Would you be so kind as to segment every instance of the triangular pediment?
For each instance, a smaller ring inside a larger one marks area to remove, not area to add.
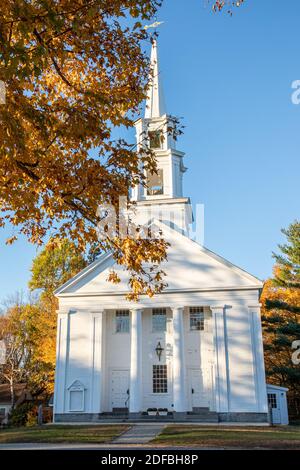
[[[260,289],[263,282],[209,250],[161,222],[155,221],[157,228],[162,229],[164,238],[171,244],[168,250],[168,260],[160,265],[167,275],[165,279],[168,285],[165,291],[206,290],[252,288]],[[112,295],[128,291],[128,273],[120,266],[115,263],[113,256],[110,252],[101,257],[56,291],[56,295],[73,294],[97,294],[106,293]],[[108,276],[112,269],[116,271],[122,281],[118,285],[107,281]]]

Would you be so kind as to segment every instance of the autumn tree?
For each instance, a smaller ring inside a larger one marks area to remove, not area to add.
[[[153,294],[162,290],[164,285],[159,265],[167,256],[167,245],[162,238],[155,240],[141,237],[138,226],[135,236],[118,237],[118,234],[98,239],[96,227],[101,218],[97,209],[99,205],[110,204],[118,210],[120,196],[127,195],[130,188],[140,181],[145,184],[145,170],[156,172],[156,164],[153,152],[145,145],[141,152],[137,152],[136,147],[126,140],[114,140],[111,129],[121,126],[131,127],[145,97],[151,74],[148,58],[143,51],[143,42],[150,39],[146,23],[153,18],[161,4],[160,0],[6,0],[0,3],[0,80],[6,84],[6,104],[0,106],[0,227],[9,222],[28,237],[31,242],[41,244],[48,236],[70,238],[82,249],[88,244],[98,243],[100,250],[112,250],[117,262],[128,270],[132,299],[137,299],[141,293]],[[216,1],[211,6],[221,11],[226,3]],[[175,122],[171,129],[176,138],[179,126]],[[145,264],[154,266],[152,270],[144,269]],[[7,241],[14,242],[16,234]],[[111,280],[118,281],[115,275]]]
[[[127,195],[131,186],[146,177],[139,161],[146,170],[155,171],[156,166],[154,156],[146,147],[140,156],[133,145],[124,141],[116,141],[112,136],[112,128],[118,126],[132,126],[140,104],[146,95],[150,70],[148,59],[142,50],[142,42],[149,37],[144,25],[156,12],[160,2],[156,0],[57,0],[38,1],[8,0],[0,4],[0,79],[6,84],[6,105],[0,107],[0,182],[1,226],[8,221],[14,225],[34,243],[42,243],[48,233],[73,240],[82,249],[86,244],[98,242],[103,250],[113,250],[117,261],[128,269],[137,294],[146,287],[143,276],[155,292],[161,285],[143,269],[143,262],[158,263],[166,257],[166,243],[162,240],[144,239],[138,235],[134,238],[107,237],[98,241],[96,229],[99,218],[96,211],[99,205],[108,203],[118,208],[119,196]],[[135,252],[134,263],[131,256]]]
[[[37,306],[29,303],[25,305],[17,301],[7,309],[5,314],[0,317],[0,339],[4,342],[6,351],[5,360],[0,366],[0,376],[3,382],[9,383],[11,396],[11,403],[14,408],[15,402],[15,385],[19,383],[27,383],[35,378],[38,369],[42,368],[36,362],[34,356],[39,343],[39,310]]]
[[[78,273],[82,269],[86,266],[87,262],[82,252],[80,252],[74,243],[66,239],[57,241],[50,240],[45,247],[36,257],[33,261],[31,271],[31,278],[29,282],[29,288],[33,291],[38,291],[40,295],[38,303],[39,313],[40,318],[38,327],[40,336],[38,345],[35,352],[36,363],[47,364],[48,369],[47,386],[45,388],[49,391],[53,391],[54,379],[56,345],[57,301],[54,294],[55,289],[60,286]],[[43,385],[45,381],[38,371],[34,382]]]
[[[289,387],[291,396],[300,398],[300,370],[299,365],[292,363],[292,342],[300,339],[300,222],[297,221],[290,225],[288,229],[282,231],[288,241],[284,244],[279,246],[281,254],[274,254],[275,262],[273,279],[268,280],[265,284],[262,296],[263,308],[263,324],[265,348],[265,352],[266,370],[267,374],[275,384]]]
[[[32,290],[39,290],[41,294],[41,300],[47,301],[53,297],[55,289],[56,289],[74,276],[88,264],[83,253],[78,248],[76,244],[66,239],[56,241],[51,239],[46,245],[44,249],[33,259],[31,270],[31,278],[29,282],[29,288]]]
[[[221,12],[222,10],[226,10],[228,14],[232,15],[233,9],[235,7],[239,7],[246,1],[244,0],[208,0],[209,3],[212,3],[212,10],[215,12]]]
[[[6,351],[5,360],[0,367],[0,381],[10,384],[12,405],[15,401],[14,387],[16,383],[25,383],[34,397],[42,393],[49,396],[53,392],[54,382],[56,342],[56,313],[57,303],[54,294],[55,289],[80,271],[86,264],[85,256],[76,247],[73,243],[67,240],[62,240],[54,244],[52,239],[33,261],[31,270],[32,274],[29,284],[30,290],[39,292],[39,297],[26,302],[19,298],[12,298],[0,319],[0,339],[4,342]]]

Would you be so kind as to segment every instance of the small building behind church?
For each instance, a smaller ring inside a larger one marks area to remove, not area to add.
[[[139,419],[146,414],[158,410],[174,419],[222,422],[264,423],[268,422],[268,409],[259,300],[263,282],[188,237],[193,217],[190,201],[183,193],[184,153],[176,148],[177,143],[167,131],[173,121],[165,109],[158,67],[157,46],[155,40],[152,47],[153,79],[146,105],[145,116],[136,122],[137,148],[142,146],[146,136],[157,157],[158,174],[148,175],[148,187],[139,185],[133,189],[131,198],[135,201],[137,221],[154,225],[170,243],[167,260],[162,267],[166,274],[167,289],[152,298],[143,295],[136,304],[125,299],[128,292],[128,275],[115,262],[112,253],[107,252],[56,291],[59,300],[56,373],[54,403],[54,422],[101,421],[108,417],[118,416]],[[122,279],[117,286],[106,281],[112,267]]]

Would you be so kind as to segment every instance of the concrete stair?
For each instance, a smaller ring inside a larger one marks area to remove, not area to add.
[[[173,422],[180,421],[185,422],[218,423],[218,414],[209,410],[209,408],[197,408],[190,412],[185,415],[177,415],[169,412],[167,416],[150,416],[146,413],[136,418],[132,418],[129,414],[123,411],[108,412],[98,415],[97,421],[109,421],[124,422],[128,421],[147,422]]]
[[[218,413],[213,411],[210,411],[209,408],[202,408],[198,407],[200,408],[194,408],[192,412],[188,412],[187,415],[187,420],[190,421],[197,422],[218,423],[219,419],[218,418]]]

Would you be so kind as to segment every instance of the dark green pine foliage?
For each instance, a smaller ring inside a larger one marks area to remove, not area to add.
[[[300,365],[293,364],[292,359],[292,355],[293,351],[292,346],[293,341],[300,340],[300,222],[296,221],[286,229],[281,230],[286,238],[286,243],[279,246],[281,253],[272,255],[275,259],[274,276],[271,282],[267,282],[263,296],[264,314],[262,317],[265,345],[266,372],[269,381],[289,388],[291,401],[294,403],[294,412],[300,415]]]

